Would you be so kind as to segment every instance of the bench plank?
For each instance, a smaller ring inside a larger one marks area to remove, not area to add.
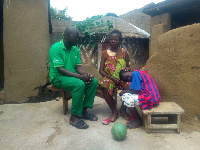
[[[182,114],[184,111],[179,105],[174,102],[160,102],[158,106],[154,107],[150,110],[142,110],[143,114],[145,115],[152,114],[156,114],[154,115],[159,114]]]

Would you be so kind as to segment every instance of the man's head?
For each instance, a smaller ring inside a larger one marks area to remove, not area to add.
[[[77,28],[70,26],[72,27],[67,27],[64,32],[64,39],[63,37],[64,44],[66,48],[73,46],[75,46],[77,44],[79,36],[79,32]]]
[[[131,82],[132,80],[132,71],[126,71],[123,69],[121,69],[119,73],[120,80],[122,80],[126,82]]]

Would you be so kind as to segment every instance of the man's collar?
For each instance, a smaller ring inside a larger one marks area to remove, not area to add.
[[[60,42],[61,48],[65,50],[66,50],[70,51],[65,47],[63,40],[63,38]],[[73,46],[72,46],[71,50],[75,47]]]
[[[60,42],[61,48],[67,50],[64,45],[63,38]]]

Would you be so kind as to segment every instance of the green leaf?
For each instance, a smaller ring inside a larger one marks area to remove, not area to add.
[[[98,20],[100,19],[104,16],[102,15],[96,15],[98,16],[93,16],[90,18],[85,18],[87,19],[81,22],[75,23],[74,22],[74,26],[78,29],[80,33],[85,35],[86,36],[90,35],[89,36],[89,43],[90,45],[94,43],[95,46],[95,34],[97,34],[93,31],[104,32],[108,31],[112,28],[113,28],[112,22],[108,20],[105,22],[102,20]]]

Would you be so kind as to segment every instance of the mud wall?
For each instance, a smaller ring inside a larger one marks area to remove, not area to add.
[[[3,26],[3,34],[4,56],[4,75],[5,79],[4,82],[4,89],[0,93],[0,103],[7,103],[14,102],[19,103],[28,101],[29,98],[38,95],[38,88],[46,83],[47,79],[47,69],[46,65],[48,57],[48,53],[50,45],[49,33],[48,14],[48,0],[16,0],[8,1],[4,0],[4,8],[3,17],[4,21]]]
[[[151,28],[150,34],[151,36],[150,35],[149,52],[149,57],[153,55],[158,48],[158,40],[159,36],[168,31],[171,30],[171,17],[169,13],[163,13],[165,14],[158,15],[154,17],[151,18],[151,25],[150,29]]]
[[[200,105],[199,101],[200,89],[200,34],[200,24],[194,24],[172,30],[160,36],[158,40],[158,49],[147,62],[146,66],[149,73],[155,80],[157,82],[158,86],[161,96],[161,101],[173,101],[179,104],[186,112],[182,115],[182,121],[188,124],[192,127],[200,127],[200,123],[197,118],[198,115],[200,115]]]
[[[3,1],[0,1],[0,89],[1,91],[4,85],[4,61],[3,46]]]

